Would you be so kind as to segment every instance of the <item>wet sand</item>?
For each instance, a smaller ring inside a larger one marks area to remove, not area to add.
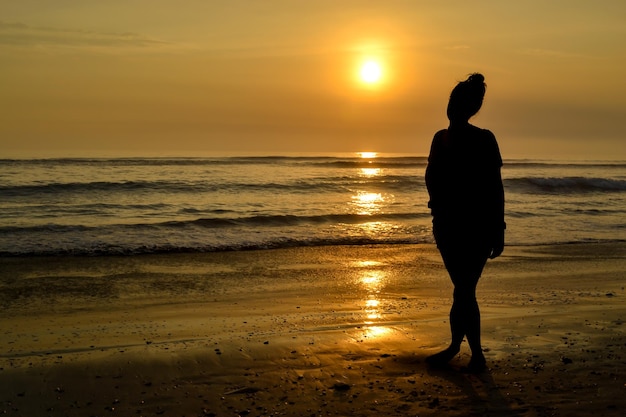
[[[112,257],[0,258],[0,412],[13,416],[235,416],[239,415],[336,416],[621,416],[626,406],[626,292],[626,244],[583,244],[558,246],[508,247],[502,257],[488,264],[478,289],[483,321],[483,343],[490,370],[477,376],[460,372],[470,358],[466,342],[448,370],[429,370],[423,358],[445,347],[449,336],[447,319],[452,289],[436,249],[432,245],[304,248],[243,252]]]

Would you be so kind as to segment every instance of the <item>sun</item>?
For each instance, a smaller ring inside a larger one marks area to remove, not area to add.
[[[378,152],[364,151],[362,152],[358,152],[358,154],[361,158],[366,159],[372,159],[377,157],[378,156]]]
[[[383,73],[382,72],[382,68],[379,62],[373,60],[369,60],[364,62],[360,68],[360,78],[364,83],[369,84],[375,84],[381,81]]]

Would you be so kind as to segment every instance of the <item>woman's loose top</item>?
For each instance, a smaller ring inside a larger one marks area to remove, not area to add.
[[[492,132],[470,125],[459,128],[442,130],[436,133],[432,142],[426,173],[426,183],[430,198],[429,204],[433,217],[434,228],[439,229],[440,235],[450,238],[456,235],[470,236],[488,239],[505,229],[504,216],[504,194],[501,176],[502,159],[496,139]]]

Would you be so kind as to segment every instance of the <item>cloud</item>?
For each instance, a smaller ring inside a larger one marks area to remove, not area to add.
[[[81,48],[148,48],[166,46],[166,42],[135,33],[106,33],[82,30],[47,27],[35,27],[20,23],[8,23],[0,21],[0,45],[22,47],[58,47]]]

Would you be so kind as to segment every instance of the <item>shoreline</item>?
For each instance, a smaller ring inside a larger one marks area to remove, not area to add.
[[[483,342],[490,371],[480,375],[466,375],[458,371],[470,359],[466,343],[449,370],[429,370],[423,358],[446,345],[448,339],[447,316],[453,290],[434,245],[409,245],[294,248],[258,251],[102,257],[0,258],[0,285],[5,314],[0,319],[0,409],[10,415],[100,415],[115,412],[121,415],[380,415],[423,415],[564,416],[619,415],[626,404],[626,348],[624,290],[626,243],[507,247],[502,257],[488,263],[477,291],[483,319]]]
[[[158,256],[195,255],[207,255],[229,253],[267,252],[287,250],[312,249],[344,248],[349,247],[353,248],[364,247],[369,248],[435,246],[434,239],[431,234],[427,239],[416,241],[409,241],[405,240],[380,242],[367,240],[356,242],[349,239],[345,242],[333,241],[311,243],[307,242],[291,245],[269,244],[269,246],[252,244],[248,246],[238,246],[215,248],[203,248],[151,249],[120,251],[91,251],[86,249],[83,251],[41,252],[23,253],[0,251],[0,262],[5,263],[13,259],[17,260],[22,259],[42,260],[63,259],[80,259],[85,258],[92,259],[105,258],[109,259],[122,258]],[[575,240],[571,241],[549,242],[538,243],[529,241],[523,243],[507,244],[507,248],[552,248],[576,246],[598,246],[609,247],[613,245],[618,246],[626,244],[626,239],[616,238],[612,239],[600,239],[589,241],[583,241]]]

